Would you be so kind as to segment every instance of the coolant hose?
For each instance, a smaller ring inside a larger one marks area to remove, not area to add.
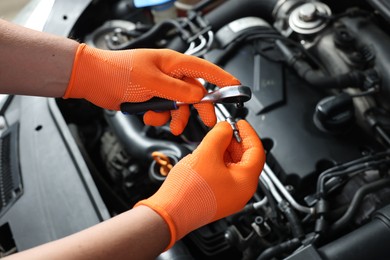
[[[126,115],[120,112],[105,110],[105,117],[111,128],[120,141],[126,151],[132,158],[137,159],[140,164],[149,165],[153,160],[151,155],[153,151],[158,151],[162,152],[168,156],[179,160],[191,152],[189,149],[177,143],[168,141],[155,139],[147,136],[144,130],[143,131],[144,126],[138,117],[134,115]]]
[[[285,58],[287,64],[294,69],[299,76],[304,79],[310,84],[317,87],[322,88],[328,88],[341,89],[351,87],[361,87],[364,83],[365,77],[363,72],[359,71],[351,71],[347,73],[333,76],[328,76],[324,75],[321,71],[315,70],[305,61],[297,56],[280,40],[275,40],[276,46],[277,46]]]
[[[211,26],[213,31],[215,32],[227,24],[233,21],[243,17],[252,16],[260,17],[268,21],[273,21],[272,14],[279,0],[229,0],[219,6],[207,14],[206,13],[205,18]]]
[[[358,71],[353,71],[346,73],[333,76],[326,76],[319,72],[310,68],[306,62],[297,60],[291,65],[294,68],[298,75],[299,75],[309,83],[314,86],[321,88],[330,88],[341,89],[351,87],[361,87],[364,82],[364,76],[362,72]]]

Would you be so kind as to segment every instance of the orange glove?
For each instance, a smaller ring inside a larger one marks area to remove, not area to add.
[[[159,214],[166,222],[169,227],[171,238],[168,248],[181,238],[191,231],[206,224],[236,212],[243,208],[253,195],[257,187],[259,176],[265,161],[265,155],[261,142],[253,128],[246,121],[240,120],[238,126],[242,142],[238,143],[232,136],[232,127],[226,122],[218,123],[205,137],[201,143],[193,153],[188,155],[175,165],[158,191],[148,199],[139,202],[134,206],[143,205],[148,206]]]
[[[139,49],[123,51],[110,51],[93,48],[81,43],[77,50],[73,66],[71,78],[63,98],[84,98],[98,106],[112,110],[119,110],[122,102],[142,102],[155,97],[159,97],[182,102],[194,103],[199,101],[206,93],[205,89],[196,78],[202,78],[220,87],[239,84],[237,79],[217,66],[205,60],[166,49]],[[172,111],[171,132],[177,135],[181,133],[187,123],[190,111],[188,106],[181,106],[178,110]],[[165,124],[171,117],[169,112],[158,113],[150,111],[144,114],[144,123],[157,126]],[[213,126],[216,121],[213,105],[209,104],[196,105],[201,118],[207,126]]]

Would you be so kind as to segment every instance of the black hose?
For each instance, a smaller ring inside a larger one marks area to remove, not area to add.
[[[161,140],[147,136],[144,130],[144,126],[139,118],[133,115],[125,115],[120,112],[105,110],[105,118],[108,123],[115,134],[121,142],[128,155],[137,160],[142,164],[148,166],[153,160],[151,156],[152,152],[157,151],[163,152],[168,156],[173,158],[179,160],[191,152],[187,147],[173,141]]]
[[[281,243],[275,246],[269,248],[263,251],[257,258],[257,260],[266,260],[271,259],[274,257],[281,255],[281,254],[290,252],[298,248],[301,244],[300,240],[296,238],[289,240]]]
[[[289,203],[284,200],[283,200],[278,205],[281,211],[283,212],[287,219],[290,225],[291,231],[293,235],[294,238],[298,238],[300,240],[304,238],[305,237],[305,233],[304,232],[300,221],[294,210],[293,210],[289,204]]]
[[[316,87],[323,88],[341,89],[351,87],[359,87],[363,86],[365,80],[365,76],[363,72],[359,71],[352,71],[347,73],[331,76],[325,76],[322,71],[314,70],[307,62],[300,58],[296,55],[284,44],[282,40],[276,40],[276,44],[281,52],[284,56],[288,65],[294,69],[299,76],[305,80],[310,84]]]
[[[233,21],[243,17],[252,16],[260,17],[268,21],[273,21],[272,14],[278,1],[279,0],[229,0],[222,4],[212,11],[205,15],[205,18],[211,26],[214,32],[218,30],[227,24]]]
[[[273,39],[281,37],[277,32],[271,29],[253,29],[248,32],[241,35],[233,41],[230,43],[214,58],[213,63],[220,65],[220,66],[224,64],[228,58],[240,48],[242,47],[245,42],[248,42],[254,40],[262,39],[266,40],[269,39]]]
[[[204,0],[200,2],[194,5],[196,6],[193,7],[193,11],[196,11],[197,12],[202,10],[214,2],[216,1],[214,0]]]
[[[367,184],[359,188],[355,194],[348,208],[342,217],[339,219],[334,223],[333,224],[330,229],[331,232],[336,232],[347,224],[355,214],[359,208],[364,197],[368,194],[376,191],[390,185],[390,179],[383,179]]]
[[[264,194],[268,199],[268,203],[270,204],[271,210],[270,215],[271,222],[277,226],[278,226],[278,210],[276,202],[270,191],[268,189],[263,183],[261,180],[259,183],[260,188]]]
[[[261,180],[259,183],[260,188],[265,196],[267,197],[271,210],[268,214],[269,214],[269,218],[274,226],[273,232],[278,236],[280,237],[284,237],[285,233],[287,232],[286,228],[282,225],[280,219],[279,221],[280,214],[279,210],[280,208],[278,204],[269,190],[264,184]],[[299,238],[300,234],[299,236],[300,231],[296,232],[296,226],[297,225],[293,224],[290,223],[292,228]],[[293,218],[290,214],[289,217]],[[296,221],[292,220],[294,224],[295,222]],[[297,220],[297,223],[299,223],[299,220]]]
[[[252,16],[260,17],[271,22],[273,21],[272,13],[276,5],[279,0],[263,0],[259,1],[251,0],[229,0],[220,5],[216,8],[211,11],[204,16],[206,22],[211,28],[214,33],[227,24],[233,21],[243,17]],[[168,43],[167,48],[176,50],[184,53],[186,46],[181,38],[182,37],[177,36]],[[210,1],[205,1],[204,4],[207,5]],[[196,9],[201,9],[203,5],[201,5]]]
[[[324,89],[344,89],[350,87],[362,87],[364,83],[365,77],[363,72],[359,71],[352,71],[347,73],[331,76],[326,76],[321,72],[313,69],[306,61],[301,60],[297,60],[292,64],[292,68],[296,71],[296,73],[310,84],[316,87]]]

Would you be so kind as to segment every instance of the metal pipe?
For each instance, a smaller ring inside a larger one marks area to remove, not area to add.
[[[199,45],[188,49],[185,53],[185,54],[190,55],[194,55],[199,52],[204,48],[205,48],[206,45],[207,47],[207,41],[204,36],[200,35],[198,38],[200,41]]]
[[[253,203],[253,208],[256,210],[264,206],[268,203],[268,198],[265,196],[262,200],[257,202]]]
[[[307,207],[299,204],[291,195],[280,181],[273,172],[271,168],[266,164],[265,163],[262,175],[265,173],[275,185],[279,190],[282,194],[292,206],[294,208],[297,210],[305,213],[314,214],[315,210],[313,207]]]
[[[263,171],[260,176],[260,182],[261,180],[266,187],[271,193],[275,199],[278,204],[283,200],[281,196],[276,189],[272,181],[267,175],[264,171]]]
[[[194,54],[194,55],[198,57],[202,56],[206,53],[208,52],[212,45],[214,41],[214,32],[210,31],[207,32],[208,35],[208,39],[206,45],[206,47],[205,47],[200,51]]]

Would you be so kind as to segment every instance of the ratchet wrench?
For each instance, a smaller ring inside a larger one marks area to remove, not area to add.
[[[240,106],[251,98],[251,91],[250,87],[241,85],[235,85],[233,86],[227,86],[211,92],[207,93],[198,103],[235,103]],[[157,111],[161,111],[176,110],[179,106],[183,105],[198,104],[196,103],[189,103],[174,101],[161,98],[155,97],[147,101],[138,103],[130,103],[126,102],[121,104],[120,107],[121,111],[126,114],[140,114],[145,112],[149,110]]]

